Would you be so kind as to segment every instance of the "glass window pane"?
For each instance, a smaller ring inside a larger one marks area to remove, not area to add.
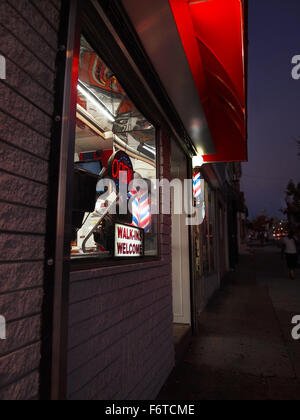
[[[157,179],[157,167],[156,163],[157,151],[155,128],[134,105],[114,74],[90,45],[83,36],[81,40],[79,72],[74,165],[73,211],[71,252],[73,259],[90,257],[100,259],[113,257],[115,253],[115,225],[121,224],[131,228],[130,233],[136,228],[141,230],[144,236],[143,255],[148,256],[157,256],[157,240],[158,216],[151,214],[150,207],[156,195],[151,193],[151,181]],[[124,171],[127,178],[127,184],[134,180],[144,181],[141,187],[129,187],[125,199],[120,193],[120,184],[124,179]],[[120,210],[124,204],[127,210],[124,215]],[[114,181],[114,184],[104,185],[103,181]],[[131,254],[124,252],[124,256],[132,256]],[[130,242],[124,249],[129,250]]]

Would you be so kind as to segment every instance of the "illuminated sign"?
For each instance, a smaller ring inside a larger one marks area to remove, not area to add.
[[[119,187],[120,181],[126,182],[128,185],[133,179],[133,174],[134,172],[132,163],[130,157],[126,153],[122,151],[117,151],[119,152],[114,153],[109,160],[108,165],[108,173],[109,177],[115,181],[117,189],[118,191]],[[127,179],[119,179],[122,172],[127,174]]]
[[[122,257],[142,257],[144,254],[144,231],[141,229],[127,225],[117,224],[115,226],[115,252],[114,256],[119,258]]]

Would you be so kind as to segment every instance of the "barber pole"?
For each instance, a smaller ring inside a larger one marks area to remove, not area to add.
[[[134,190],[128,193],[129,198],[132,198],[132,225],[138,227],[142,229],[146,232],[150,232],[151,222],[151,218],[150,203],[148,191],[142,192]]]
[[[202,173],[198,172],[193,176],[193,189],[194,197],[197,201],[200,198],[202,190],[201,181],[201,174]]]
[[[150,204],[148,192],[147,190],[146,192],[142,193],[139,200],[139,218],[140,216],[139,226],[140,228],[144,229],[145,232],[149,232],[150,230],[151,219],[150,208]]]

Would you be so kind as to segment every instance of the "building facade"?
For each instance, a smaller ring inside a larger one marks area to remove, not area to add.
[[[199,316],[231,265],[232,219],[237,224],[235,203],[228,191],[227,170],[229,158],[214,119],[221,115],[228,149],[234,150],[231,161],[246,160],[245,63],[237,59],[235,64],[243,78],[226,82],[220,91],[224,97],[235,96],[236,113],[232,115],[215,100],[216,79],[212,82],[212,65],[216,76],[222,73],[200,48],[206,75],[202,85],[195,82],[195,68],[190,62],[185,41],[183,22],[178,20],[178,2],[162,0],[155,11],[149,1],[112,1],[8,0],[1,3],[1,54],[6,60],[6,78],[0,81],[1,97],[0,115],[1,127],[0,193],[1,253],[0,314],[6,322],[6,340],[0,340],[0,399],[138,400],[155,398],[175,365],[174,328],[182,326],[196,334]],[[241,31],[241,19],[246,25],[243,2],[232,0],[232,8],[239,7],[237,31]],[[198,210],[199,220],[195,224],[187,211],[177,211],[179,202]],[[184,189],[157,187],[176,179]],[[205,165],[192,163],[196,155],[204,155]],[[236,45],[236,54],[241,57],[244,44]],[[196,20],[198,9],[192,9],[191,17]],[[229,128],[239,125],[239,133]]]

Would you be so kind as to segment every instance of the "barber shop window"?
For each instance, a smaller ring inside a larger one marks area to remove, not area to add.
[[[155,128],[135,106],[118,80],[118,74],[116,76],[83,36],[81,38],[76,123],[76,130],[74,164],[71,253],[72,259],[92,258],[98,260],[111,258],[130,259],[157,255],[158,220],[157,211],[152,211],[155,206],[157,207],[154,181],[157,177],[157,149]]]

